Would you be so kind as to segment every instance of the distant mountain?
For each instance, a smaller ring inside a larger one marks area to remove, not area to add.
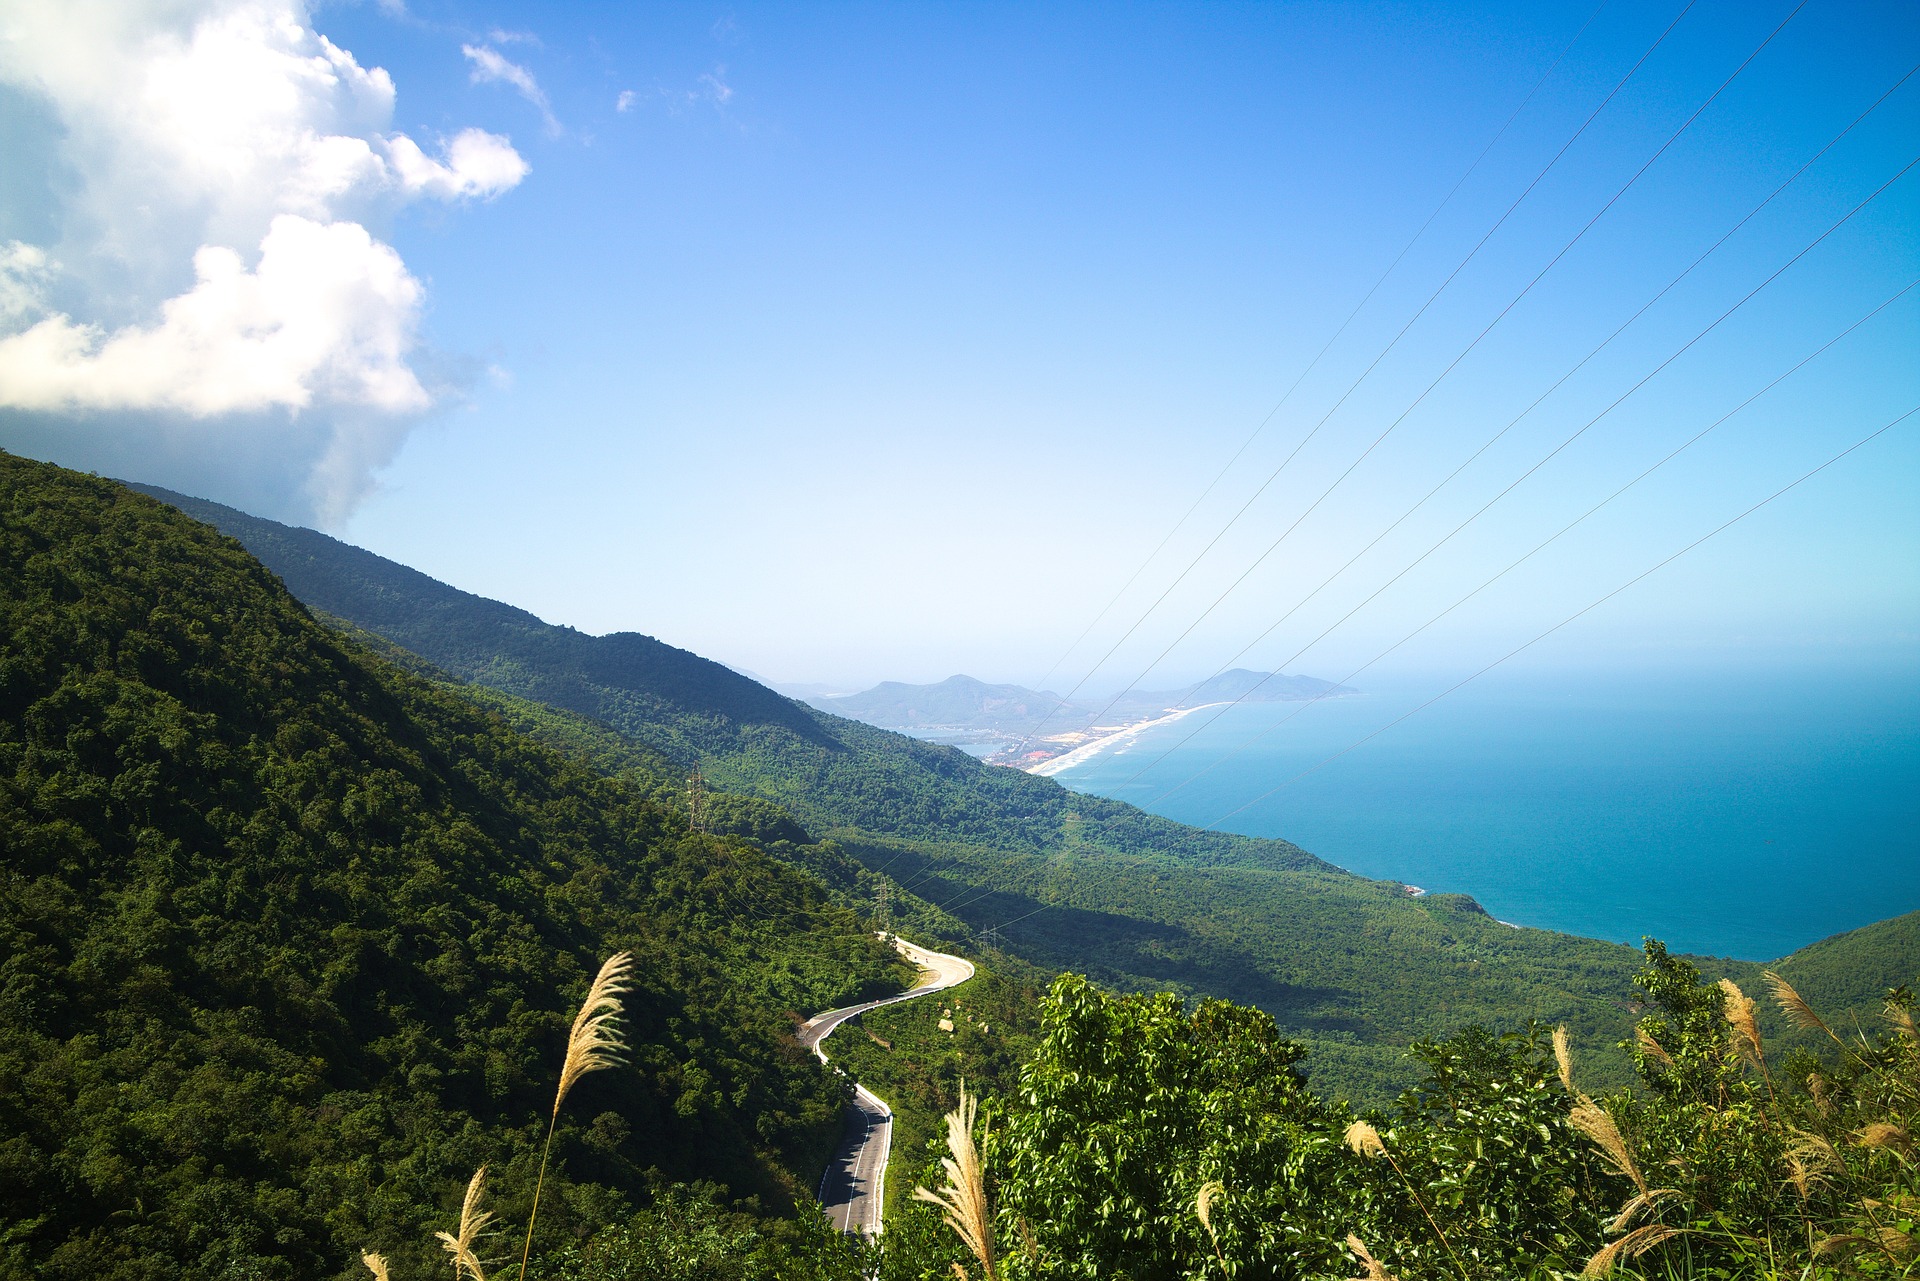
[[[962,674],[926,686],[887,681],[863,693],[807,700],[823,710],[885,728],[919,731],[930,729],[1002,731],[1018,733],[1037,726],[1050,717],[1063,723],[1084,719],[1094,709],[1073,703],[1063,706],[1060,696],[1050,691],[1035,691],[1011,684],[989,684]]]
[[[1312,677],[1233,669],[1192,688],[1154,691],[1132,690],[1116,698],[1064,701],[1059,694],[1008,684],[989,684],[961,674],[926,686],[887,681],[859,694],[807,698],[817,708],[877,726],[925,735],[930,731],[996,733],[1013,737],[1043,729],[1054,734],[1084,730],[1096,720],[1135,720],[1157,716],[1176,707],[1235,701],[1263,702],[1298,701],[1355,694],[1356,690]]]

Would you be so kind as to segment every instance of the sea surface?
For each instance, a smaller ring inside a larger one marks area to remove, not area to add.
[[[1198,713],[1059,774],[1075,790],[1122,799],[1186,823],[1290,840],[1349,871],[1442,892],[1467,892],[1503,921],[1630,943],[1652,935],[1676,950],[1753,960],[1774,959],[1826,936],[1920,908],[1920,667],[1891,671],[1750,671],[1686,676],[1538,674],[1484,678],[1363,743],[1364,738],[1444,689],[1446,680],[1410,681],[1316,704],[1264,704]]]

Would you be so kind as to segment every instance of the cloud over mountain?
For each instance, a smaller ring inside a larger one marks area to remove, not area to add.
[[[350,510],[438,396],[416,369],[424,288],[378,231],[409,202],[491,199],[519,184],[529,167],[507,139],[475,128],[423,143],[391,128],[397,90],[386,70],[366,66],[315,30],[300,0],[17,0],[0,17],[0,85],[40,111],[61,171],[50,191],[46,243],[0,242],[0,416],[8,438],[55,439],[138,464],[143,438],[173,465],[280,467],[296,514],[334,521]],[[266,433],[265,447],[232,452],[235,434]]]

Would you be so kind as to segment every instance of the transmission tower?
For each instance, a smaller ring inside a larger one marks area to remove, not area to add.
[[[996,926],[988,928],[982,935],[983,946],[996,950],[1001,949],[1001,941],[1000,928]]]
[[[889,891],[889,882],[883,879],[878,884],[876,891],[876,906],[874,919],[879,933],[888,934],[891,929]]]
[[[696,763],[688,780],[689,827],[691,832],[704,833],[706,829],[706,789],[701,769]]]

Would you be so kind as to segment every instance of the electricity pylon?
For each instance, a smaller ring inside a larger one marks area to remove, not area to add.
[[[706,832],[707,804],[706,788],[701,770],[696,763],[688,780],[689,828],[691,832],[702,833]]]

